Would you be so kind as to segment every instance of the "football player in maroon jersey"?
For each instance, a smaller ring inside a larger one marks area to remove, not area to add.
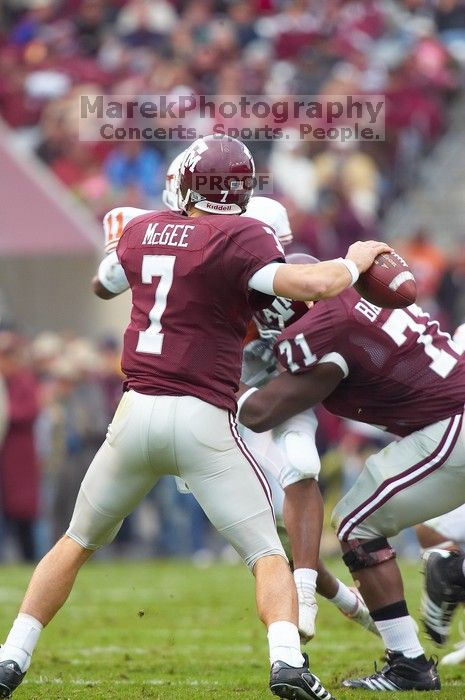
[[[306,528],[313,533],[322,528],[322,509],[320,492],[316,480],[321,465],[315,444],[317,421],[311,408],[302,415],[294,417],[278,430],[260,435],[238,426],[241,435],[262,469],[271,487],[278,526],[281,526],[283,507],[283,488],[286,501],[286,519],[291,541],[300,541],[292,536],[291,527]],[[307,641],[314,636],[317,610],[315,591],[330,600],[343,614],[374,633],[378,633],[357,588],[349,587],[330,573],[320,560],[318,567],[318,580],[316,566],[319,550],[319,538],[313,537],[313,551],[308,547],[292,553],[294,566],[293,574],[297,589],[299,610],[298,625],[301,641]],[[94,285],[97,294],[106,298],[108,294],[106,285],[114,286],[120,282],[122,291],[129,286],[116,252],[118,241],[130,220],[150,211],[125,207],[117,207],[108,212],[103,219],[106,258]],[[243,215],[249,216],[272,228],[284,249],[292,240],[292,233],[286,209],[281,203],[268,197],[252,196]],[[292,302],[277,298],[269,308],[258,312],[254,317],[262,335],[273,327],[277,333],[294,318],[294,310],[301,315],[308,309],[304,302]],[[184,151],[171,162],[166,174],[163,202],[171,211],[179,211],[179,196],[177,184]],[[244,353],[249,360],[242,363],[249,375],[253,368],[256,343],[252,342]],[[294,254],[294,262],[305,263],[310,261],[309,256]],[[178,477],[174,477],[181,493],[186,493],[186,484]],[[252,322],[249,327],[256,337],[256,325]],[[269,363],[266,368],[262,368],[268,378]],[[297,511],[297,518],[292,517],[293,511]]]
[[[330,601],[346,616],[378,636],[379,632],[374,624],[357,588],[347,586],[328,571],[319,557],[320,536],[323,524],[323,503],[318,483],[321,464],[316,445],[317,418],[313,409],[307,409],[268,431],[256,433],[238,423],[240,433],[270,482],[279,533],[285,531],[293,564],[293,574],[298,593],[299,615],[298,625],[301,639],[305,642],[314,637],[317,612],[316,592]],[[271,347],[282,331],[309,311],[305,302],[274,298],[270,306],[256,312],[253,317],[260,338],[245,345],[241,381],[251,386],[261,386],[280,373]],[[286,211],[282,204],[264,197],[253,197],[246,213],[273,227],[283,245],[289,238],[290,229]],[[286,255],[286,262],[293,264],[319,262],[310,255],[298,254]],[[281,213],[283,221],[277,216]],[[280,235],[283,230],[285,237]]]
[[[283,332],[277,342],[276,351],[287,371],[259,390],[248,389],[239,400],[239,420],[254,430],[263,431],[320,402],[334,414],[382,427],[401,438],[369,458],[354,486],[335,507],[333,518],[342,547],[344,561],[360,584],[361,592],[387,648],[387,666],[371,676],[345,681],[346,687],[374,690],[438,690],[440,683],[434,662],[426,659],[404,599],[402,581],[393,550],[386,538],[405,528],[445,512],[465,502],[465,436],[461,425],[465,400],[465,358],[462,351],[428,314],[415,305],[395,310],[382,309],[364,300],[353,290],[347,290],[335,299],[320,301],[299,320]],[[463,576],[462,566],[451,563],[451,584]]]
[[[116,254],[132,293],[132,313],[124,338],[122,368],[126,375],[125,392],[104,441],[82,483],[68,531],[36,567],[19,614],[0,652],[0,696],[8,697],[23,679],[42,628],[49,623],[69,595],[79,569],[96,549],[113,540],[122,522],[163,474],[180,475],[215,526],[234,546],[255,575],[258,613],[268,629],[271,667],[270,690],[279,697],[330,700],[332,696],[308,669],[308,660],[301,655],[297,625],[297,601],[294,583],[275,528],[267,482],[239,437],[234,418],[244,335],[253,312],[268,304],[272,294],[303,300],[334,297],[350,285],[371,265],[378,254],[392,250],[385,244],[373,241],[353,244],[346,258],[312,265],[284,265],[281,248],[273,233],[257,221],[239,216],[245,210],[253,188],[254,164],[248,149],[236,139],[211,137],[198,139],[186,152],[180,171],[179,191],[183,212],[150,212],[130,220],[118,242]],[[113,296],[121,290],[110,282],[107,297]]]
[[[293,573],[298,595],[298,625],[301,641],[307,641],[315,635],[315,620],[318,609],[315,591],[329,600],[346,616],[374,633],[379,634],[357,588],[347,586],[329,572],[320,560],[317,567],[319,552],[319,541],[317,536],[306,542],[304,549],[292,549],[292,542],[299,543],[303,538],[293,536],[292,529],[296,527],[300,531],[307,528],[313,535],[322,528],[323,510],[317,479],[321,465],[315,443],[317,420],[311,409],[291,419],[274,431],[258,434],[238,424],[239,432],[270,483],[279,531],[286,521],[294,566]],[[118,206],[106,214],[103,220],[105,251],[109,257],[103,262],[104,278],[95,280],[94,285],[97,293],[105,298],[107,294],[106,279],[113,286],[118,279],[129,288],[125,275],[115,251],[123,230],[130,220],[150,211]],[[258,325],[260,338],[270,333],[276,337],[281,330],[306,312],[305,302],[294,302],[276,297],[270,307],[257,311],[251,326],[255,338]],[[268,197],[252,196],[243,215],[249,216],[272,228],[284,249],[292,241],[292,232],[286,209],[281,203]],[[179,211],[179,194],[176,188],[184,152],[176,157],[167,170],[163,202],[171,211]],[[261,374],[269,379],[276,363],[268,347],[267,352],[272,362],[265,363],[255,355],[262,341],[258,340],[249,344],[244,353],[243,370],[253,379],[254,365],[259,365]],[[319,262],[305,255],[293,254],[293,263]],[[174,477],[181,493],[186,493],[186,484],[178,477]]]

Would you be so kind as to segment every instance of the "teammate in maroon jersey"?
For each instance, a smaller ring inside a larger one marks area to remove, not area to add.
[[[459,347],[416,304],[405,309],[385,310],[368,303],[352,290],[348,290],[335,299],[321,301],[279,337],[276,351],[287,370],[263,389],[246,392],[239,414],[239,420],[257,431],[266,430],[299,412],[320,402],[332,412],[344,417],[376,425],[402,437],[371,457],[353,487],[336,506],[332,517],[342,545],[344,561],[360,584],[362,594],[388,650],[387,666],[372,676],[343,682],[345,686],[373,690],[438,690],[440,683],[434,663],[426,659],[404,599],[402,581],[393,550],[386,539],[404,528],[438,515],[465,502],[465,439],[462,429],[462,417],[465,400],[465,359]]]
[[[108,298],[130,285],[132,293],[131,321],[125,333],[122,365],[126,375],[125,392],[107,434],[82,483],[68,532],[37,566],[19,614],[0,653],[0,696],[7,697],[21,683],[43,625],[47,624],[67,599],[79,569],[95,550],[113,539],[123,521],[163,474],[180,475],[219,531],[232,543],[255,575],[258,612],[268,629],[271,664],[270,688],[276,696],[320,700],[331,700],[331,695],[308,669],[308,661],[301,655],[297,625],[297,601],[295,588],[285,555],[276,533],[266,480],[239,438],[234,420],[235,394],[239,381],[243,338],[252,313],[268,303],[270,294],[306,299],[335,296],[352,283],[388,246],[374,241],[352,245],[346,259],[311,265],[283,265],[282,251],[272,231],[252,219],[239,216],[245,209],[253,187],[254,164],[247,147],[233,139],[209,137],[197,140],[185,153],[180,173],[180,200],[185,213],[151,212],[131,220],[118,243],[117,256],[123,272],[117,279],[103,271],[94,289]]]
[[[318,422],[314,410],[310,408],[292,417],[272,430],[256,433],[238,423],[240,434],[263,470],[271,487],[278,532],[286,531],[287,537],[283,540],[289,546],[299,603],[299,632],[303,643],[315,637],[315,623],[318,610],[316,592],[330,601],[346,616],[379,636],[379,633],[357,588],[348,586],[332,575],[319,558],[320,540],[323,524],[323,501],[318,483],[321,464],[316,445],[316,433]],[[254,319],[260,338],[245,345],[241,381],[247,385],[261,387],[280,372],[272,349],[274,343],[283,330],[307,313],[308,307],[305,302],[274,298],[270,306],[255,313]],[[269,225],[270,209],[283,206],[266,198],[253,198],[251,202],[262,199],[267,207],[262,209],[256,207],[254,212],[257,218]],[[286,262],[293,264],[306,262],[317,263],[317,259],[305,254],[286,255]],[[275,230],[279,233],[279,221]]]

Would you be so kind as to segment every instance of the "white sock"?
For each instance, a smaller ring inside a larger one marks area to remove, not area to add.
[[[419,641],[414,623],[410,615],[403,617],[379,621],[375,621],[376,626],[384,642],[385,646],[388,650],[401,652],[405,656],[409,658],[415,658],[425,653]]]
[[[299,568],[294,570],[293,575],[297,590],[299,602],[305,602],[311,604],[315,603],[316,584],[317,576],[317,571],[309,568]]]
[[[337,579],[338,585],[338,589],[336,594],[333,598],[329,599],[331,603],[335,604],[342,612],[347,613],[351,613],[354,609],[357,602],[357,598],[353,591],[345,584],[341,581]]]
[[[304,660],[300,650],[300,640],[297,626],[290,622],[286,621],[278,621],[270,624],[268,631],[268,636],[270,663],[272,664],[276,661],[283,661],[289,665],[297,668],[303,666]]]
[[[31,661],[31,657],[43,628],[43,626],[36,618],[24,613],[19,613],[13,624],[5,643],[0,649],[0,661],[11,660],[15,661],[24,673],[29,668]]]

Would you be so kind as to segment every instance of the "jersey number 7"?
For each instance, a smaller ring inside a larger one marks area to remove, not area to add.
[[[168,295],[173,282],[174,264],[175,266],[176,256],[162,255],[144,255],[142,262],[142,282],[145,284],[152,284],[153,277],[159,277],[160,279],[155,291],[155,301],[149,313],[149,325],[147,329],[143,331],[139,331],[138,341],[136,349],[137,352],[160,355],[162,352],[164,336],[162,332],[162,326],[161,319],[166,308]]]

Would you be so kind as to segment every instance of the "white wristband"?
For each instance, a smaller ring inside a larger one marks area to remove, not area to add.
[[[351,287],[356,283],[358,279],[360,274],[358,269],[356,265],[352,260],[345,258],[337,258],[337,261],[342,263],[346,268],[349,272],[352,278]]]
[[[241,409],[243,405],[246,401],[249,396],[258,390],[258,388],[256,387],[252,387],[249,389],[238,399],[237,404],[236,420],[239,421],[240,419],[239,417]]]

